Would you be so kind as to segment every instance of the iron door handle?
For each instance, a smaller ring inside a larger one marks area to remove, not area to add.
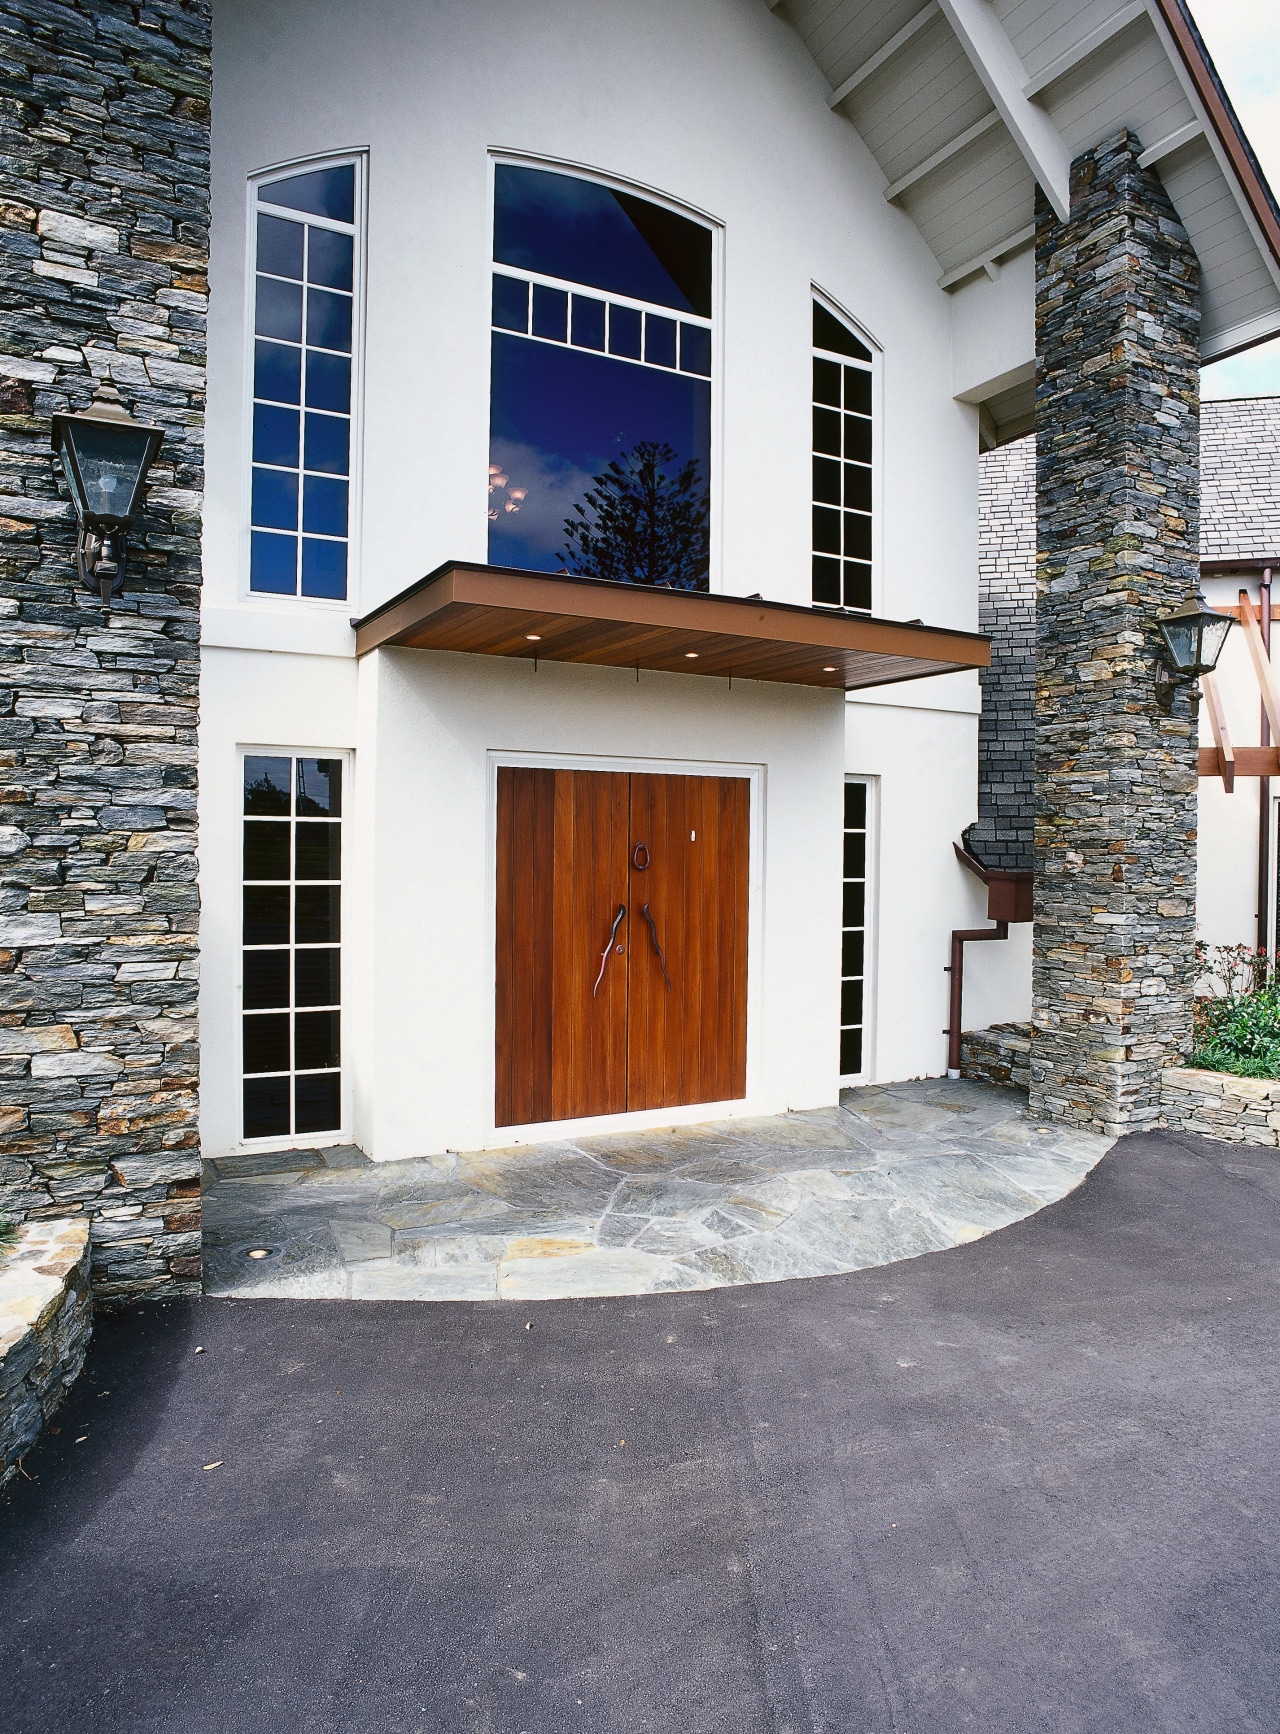
[[[620,904],[613,921],[608,941],[601,956],[600,967],[593,989],[593,998],[597,996],[599,987],[604,977],[608,961],[613,949],[614,943],[619,926],[626,915],[626,904]]]
[[[664,953],[658,937],[656,925],[648,903],[642,906],[641,912],[648,925],[654,950],[657,956],[664,979],[669,990],[673,987],[666,965]]]

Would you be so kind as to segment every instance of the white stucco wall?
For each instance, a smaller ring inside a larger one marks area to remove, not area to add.
[[[1035,361],[1034,303],[1035,299],[1034,251],[1029,247],[1002,265],[994,282],[981,272],[952,293],[953,341],[953,389],[957,397],[976,403],[1022,380]]]
[[[977,706],[936,713],[913,707],[914,687],[904,685],[899,695],[906,703],[894,706],[884,694],[878,703],[849,702],[845,772],[877,779],[876,930],[872,1080],[880,1081],[940,1075],[946,1070],[950,938],[952,930],[987,928],[985,888],[956,860],[952,844],[975,816]],[[977,944],[965,949],[964,1028],[1030,1017],[1030,924],[1011,927],[1009,941]]]
[[[357,1008],[366,1033],[358,1049],[356,1138],[375,1159],[396,1159],[448,1148],[476,1148],[568,1133],[576,1123],[496,1130],[493,1115],[494,989],[493,775],[496,762],[572,761],[590,768],[720,774],[755,772],[748,983],[747,1098],[715,1112],[769,1113],[833,1103],[837,1094],[842,712],[839,695],[791,687],[721,682],[553,664],[531,665],[441,653],[391,649],[362,663],[362,728],[376,733],[374,769],[361,751],[361,830],[368,845],[356,859],[358,944],[367,951],[374,1002]],[[706,1107],[593,1119],[591,1130],[707,1118]]]
[[[485,0],[220,0],[216,37],[205,599],[213,631],[241,596],[243,528],[246,184],[251,172],[312,153],[367,148],[369,173],[362,589],[345,604],[305,610],[329,628],[334,649],[350,648],[347,623],[449,558],[486,558],[492,152],[511,149],[597,170],[682,201],[720,225],[721,426],[714,428],[720,556],[712,587],[806,603],[810,600],[810,287],[816,282],[863,325],[883,351],[877,612],[973,628],[975,411],[951,401],[951,299],[937,290],[937,265],[908,217],[882,198],[883,177],[850,124],[827,109],[825,85],[794,32],[756,0],[648,0],[632,7],[563,0],[526,11]],[[259,597],[245,604],[293,644],[297,608]]]
[[[701,681],[544,665],[538,677],[489,659],[388,652],[356,665],[350,623],[445,560],[486,558],[492,171],[493,153],[516,152],[622,179],[688,205],[718,227],[713,589],[810,601],[810,288],[817,284],[879,345],[876,612],[972,630],[977,623],[977,410],[954,401],[953,300],[937,289],[938,266],[907,216],[883,199],[883,177],[849,122],[827,109],[825,85],[792,29],[756,0],[647,0],[631,7],[556,0],[531,12],[486,0],[219,0],[215,84],[202,751],[204,1135],[211,1154],[236,1142],[239,897],[237,746],[355,751],[348,806],[344,1036],[354,1135],[379,1158],[492,1142],[492,899],[484,800],[491,752],[502,749],[765,767],[747,1112],[832,1100],[837,1038],[839,788],[842,768],[877,776],[882,815],[875,1077],[939,1073],[945,1064],[946,940],[955,924],[982,924],[982,898],[951,858],[951,842],[975,815],[976,680],[957,676],[850,705],[801,689]],[[368,256],[359,587],[340,605],[247,596],[245,588],[247,177],[263,168],[348,149],[368,152]],[[965,377],[991,377],[1003,362],[1009,332],[985,304],[961,332]],[[1002,967],[976,947],[971,971],[976,1005]]]

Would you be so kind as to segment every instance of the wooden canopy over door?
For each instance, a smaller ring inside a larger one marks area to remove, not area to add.
[[[750,785],[748,779],[503,767],[498,772],[497,901],[496,1124],[512,1125],[741,1098],[745,1094],[747,937]]]

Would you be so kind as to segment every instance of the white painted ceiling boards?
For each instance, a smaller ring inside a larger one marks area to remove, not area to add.
[[[793,25],[830,86],[829,104],[855,126],[885,174],[885,196],[909,214],[938,261],[940,288],[953,289],[1031,244],[1037,179],[1061,216],[1066,214],[1069,162],[1125,124],[1138,136],[1184,223],[1204,269],[1202,357],[1209,361],[1280,333],[1280,215],[1244,142],[1182,0],[926,0],[779,0],[773,11]]]

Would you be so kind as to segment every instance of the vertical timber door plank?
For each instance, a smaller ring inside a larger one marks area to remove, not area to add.
[[[499,767],[497,793],[495,1064],[495,1124],[523,1124],[536,1117],[539,1103],[546,1095],[550,1063],[550,980],[545,953],[539,957],[539,894],[550,881],[553,855],[550,796],[553,772],[534,769]]]
[[[699,1012],[699,986],[704,966],[702,954],[705,938],[700,917],[699,893],[704,847],[701,828],[701,791],[704,778],[672,777],[668,803],[668,834],[671,859],[671,888],[668,920],[674,949],[681,963],[672,973],[674,987],[671,998],[673,1026],[667,1033],[667,1095],[664,1105],[678,1105],[708,1099],[700,1093],[698,1074],[698,1050],[704,1034]]]
[[[553,978],[552,1019],[554,1034],[550,1119],[567,1117],[573,1112],[571,1070],[582,1009],[575,992],[575,851],[578,841],[575,834],[574,776],[570,770],[554,772],[554,807],[555,867],[553,897]]]
[[[686,1102],[719,1100],[716,1051],[720,1038],[719,1022],[723,1014],[714,991],[720,971],[714,905],[720,893],[717,815],[714,794],[718,779],[699,778],[689,794],[685,841],[690,854],[687,900],[690,950],[691,955],[687,994],[691,1040],[685,1042],[685,1062],[682,1084]]]
[[[726,869],[725,906],[732,918],[724,940],[729,967],[726,997],[731,1007],[728,1031],[729,1043],[726,1099],[741,1099],[746,1093],[747,1023],[747,991],[750,878],[750,780],[746,778],[722,779],[725,827],[730,839]]]
[[[625,855],[630,778],[624,773],[574,771],[556,774],[567,779],[565,795],[572,817],[571,841],[557,836],[556,1040],[565,1046],[556,1056],[552,1119],[588,1117],[620,1112],[626,1106],[626,1039],[630,921],[624,917],[613,940],[623,951],[611,951],[598,992],[592,993],[618,905],[629,905]]]
[[[535,1122],[549,1118],[552,1110],[555,1030],[553,1012],[554,966],[554,897],[556,852],[554,772],[539,772],[534,794],[530,943],[529,967],[531,978],[529,1047],[531,1058],[531,1080],[528,1121]]]
[[[513,1124],[517,1118],[514,1096],[513,1014],[516,985],[513,979],[512,949],[514,849],[513,770],[500,766],[497,773],[496,838],[495,973],[495,1125]]]
[[[650,961],[651,942],[643,911],[645,904],[652,903],[659,874],[653,863],[660,846],[654,824],[660,804],[655,798],[654,785],[659,779],[647,774],[634,773],[630,776],[629,821],[627,843],[629,902],[634,945],[630,962],[627,1033],[627,1109],[660,1105],[655,1098],[655,1076],[660,1070],[657,1027],[660,1009],[656,1001]],[[635,866],[636,851],[642,844],[648,850],[649,866],[642,870]]]

